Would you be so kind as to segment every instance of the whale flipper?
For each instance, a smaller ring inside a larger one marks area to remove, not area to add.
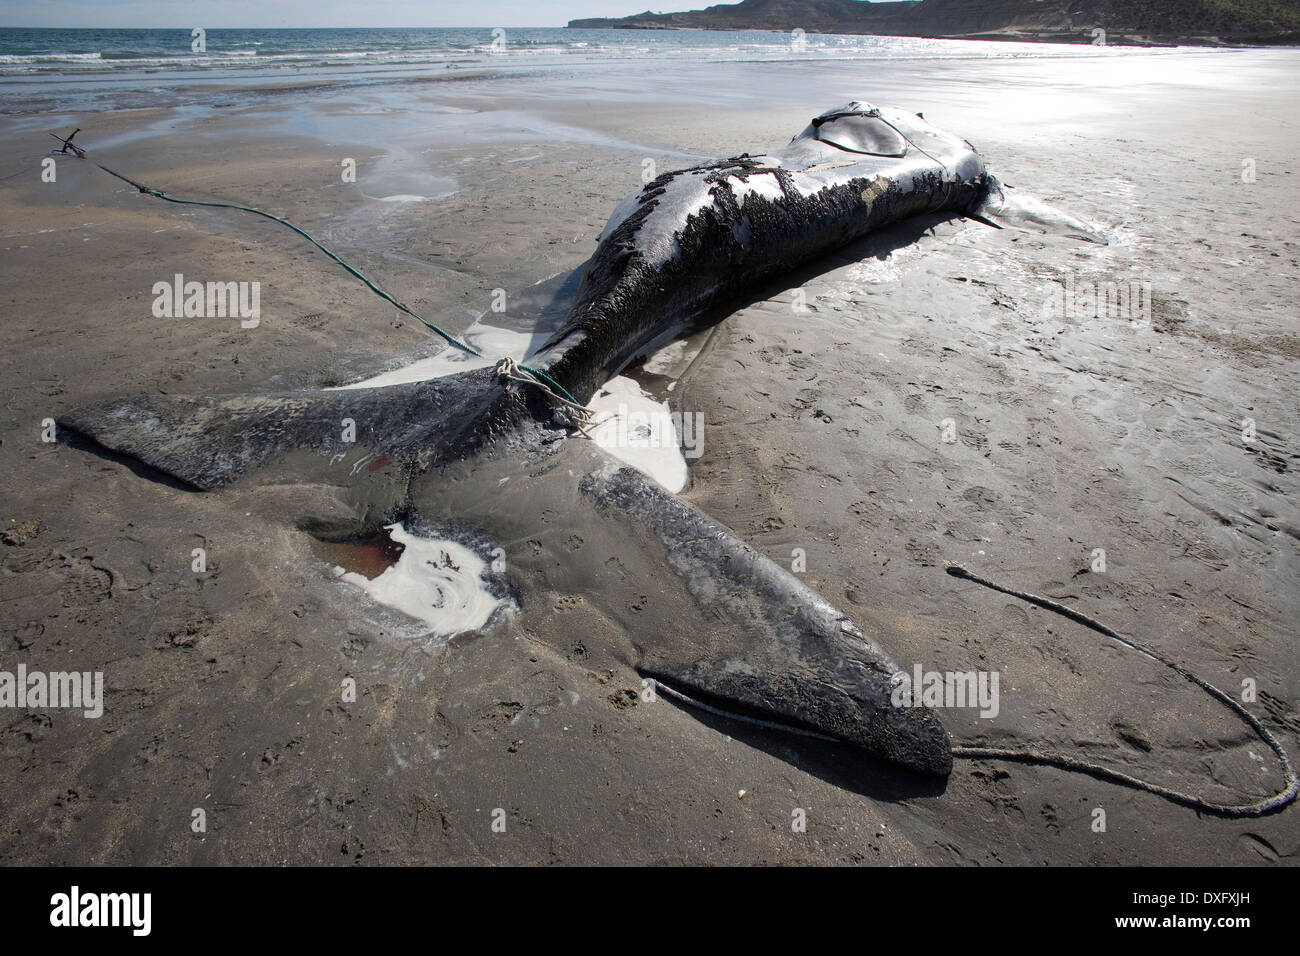
[[[999,228],[1010,226],[1041,233],[1062,236],[1109,246],[1111,239],[1100,227],[1033,197],[1020,194],[991,174],[985,174],[988,187],[984,200],[971,210],[971,217]]]

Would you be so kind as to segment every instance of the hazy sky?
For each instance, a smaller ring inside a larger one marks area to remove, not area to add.
[[[597,16],[623,16],[649,9],[668,11],[698,9],[710,4],[708,0],[656,0],[667,6],[656,5],[654,0],[399,0],[0,0],[0,26],[115,27],[277,27],[400,26],[563,26],[570,19]]]

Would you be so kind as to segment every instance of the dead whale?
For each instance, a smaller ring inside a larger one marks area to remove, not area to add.
[[[58,424],[200,490],[218,489],[255,471],[282,476],[321,476],[350,485],[356,526],[374,528],[397,515],[455,515],[503,542],[537,536],[537,515],[581,508],[603,520],[605,550],[619,552],[622,573],[611,573],[608,561],[570,557],[562,568],[525,553],[510,563],[525,590],[533,579],[557,588],[580,581],[606,597],[608,612],[632,634],[640,672],[716,705],[832,737],[919,772],[946,776],[952,767],[952,743],[933,710],[890,703],[897,664],[847,616],[718,523],[631,469],[619,467],[587,442],[559,442],[573,423],[551,384],[580,405],[639,353],[759,285],[907,217],[928,213],[977,215],[1003,193],[972,145],[911,113],[854,102],[819,115],[785,147],[759,156],[746,154],[664,174],[621,202],[604,229],[565,320],[527,361],[539,377],[532,382],[491,368],[383,387],[186,397],[146,396],[100,403],[65,414]],[[681,624],[670,634],[640,634],[624,599],[650,587]],[[513,475],[510,493],[540,503],[533,509],[499,508],[500,485]],[[349,442],[339,424],[347,419],[355,425]]]

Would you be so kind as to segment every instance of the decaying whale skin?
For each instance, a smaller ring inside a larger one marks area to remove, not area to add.
[[[620,203],[601,235],[601,244],[589,263],[570,318],[531,362],[550,373],[583,401],[651,341],[772,278],[821,257],[905,217],[940,211],[966,212],[986,201],[992,183],[977,152],[967,142],[933,127],[917,115],[854,102],[821,115],[781,150],[761,156],[742,156],[662,175]]]

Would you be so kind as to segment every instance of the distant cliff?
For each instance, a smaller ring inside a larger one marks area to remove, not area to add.
[[[903,0],[871,3],[860,0],[744,0],[692,12],[658,14],[647,12],[623,18],[573,20],[567,25],[572,28],[761,30],[788,31],[799,28],[808,33],[868,34],[898,36],[989,38],[1092,41],[1094,28],[1104,29],[1109,43],[1300,43],[1300,4],[1295,0]]]

